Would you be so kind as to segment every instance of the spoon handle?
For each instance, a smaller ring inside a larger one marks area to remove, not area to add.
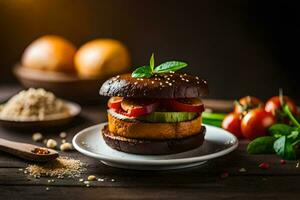
[[[41,148],[41,147],[34,145],[26,143],[16,142],[0,138],[0,151],[4,151],[5,152],[19,157],[27,160],[36,161],[42,161],[51,160],[57,157],[58,155],[58,153],[57,152],[53,150],[49,150],[49,154],[44,155],[40,155],[32,152],[36,148]]]

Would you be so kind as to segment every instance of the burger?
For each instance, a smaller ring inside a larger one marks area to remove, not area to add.
[[[204,110],[204,106],[200,98],[208,94],[208,89],[207,82],[199,77],[177,72],[176,71],[187,66],[187,63],[176,61],[168,61],[154,68],[154,56],[152,56],[149,65],[138,68],[131,74],[124,74],[113,77],[106,81],[100,89],[100,95],[111,97],[108,101],[108,123],[104,127],[101,133],[107,145],[116,150],[129,153],[138,154],[150,154],[154,155],[178,153],[196,148],[203,144],[206,129],[202,124],[201,114]]]

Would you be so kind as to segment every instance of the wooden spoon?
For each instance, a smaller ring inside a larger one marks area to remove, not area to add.
[[[58,157],[59,155],[57,151],[50,149],[30,144],[26,143],[15,142],[7,140],[0,138],[0,150],[11,154],[24,159],[26,160],[38,162],[44,162],[52,160]]]

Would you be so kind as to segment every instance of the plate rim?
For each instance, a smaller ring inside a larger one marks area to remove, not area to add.
[[[149,160],[141,160],[129,159],[125,157],[123,158],[119,158],[111,157],[101,153],[94,153],[85,149],[81,148],[77,143],[78,138],[82,135],[91,130],[98,128],[100,134],[100,130],[99,128],[104,125],[108,123],[106,122],[102,123],[100,123],[86,128],[80,131],[73,137],[72,142],[73,145],[76,150],[85,155],[89,157],[95,158],[100,160],[118,163],[122,164],[141,165],[178,165],[182,164],[199,162],[204,161],[210,160],[215,158],[223,156],[230,153],[236,149],[238,147],[239,143],[238,139],[232,134],[231,133],[227,131],[222,129],[222,131],[226,134],[233,138],[234,143],[229,147],[220,151],[213,153],[205,155],[192,157],[188,158],[164,159],[157,160],[153,159]],[[221,129],[221,128],[208,125],[205,124],[205,126],[218,129]]]

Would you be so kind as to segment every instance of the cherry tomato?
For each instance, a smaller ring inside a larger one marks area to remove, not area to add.
[[[204,110],[204,106],[200,99],[196,98],[188,98],[184,99],[171,99],[166,102],[165,100],[164,105],[172,110],[186,112],[203,112]]]
[[[159,105],[159,103],[158,102],[154,100],[136,99],[123,99],[123,100],[121,103],[121,108],[123,109],[124,113],[121,113],[131,117],[136,117],[148,114],[154,111]]]
[[[239,99],[239,100],[234,106],[234,112],[240,114],[245,114],[250,110],[256,108],[261,107],[263,106],[263,102],[259,99],[255,97],[251,96],[246,96],[244,97]]]
[[[282,113],[282,106],[280,101],[280,97],[279,96],[275,96],[271,98],[267,101],[267,102],[265,106],[265,111],[272,113],[274,116],[279,117],[280,113]],[[297,115],[297,107],[295,103],[292,99],[287,96],[283,96],[283,100],[288,106],[292,114]]]
[[[222,122],[222,128],[232,133],[237,137],[240,138],[242,137],[241,128],[241,115],[240,115],[236,113],[229,113],[224,119]]]
[[[108,106],[110,109],[119,110],[121,107],[121,103],[123,99],[123,97],[111,97],[108,102]]]
[[[255,138],[267,135],[268,129],[271,125],[273,125],[276,121],[275,117],[270,113],[266,112],[265,110],[261,108],[257,108],[257,109],[250,110],[243,118],[241,123],[241,127],[242,133],[244,137],[251,140]]]

